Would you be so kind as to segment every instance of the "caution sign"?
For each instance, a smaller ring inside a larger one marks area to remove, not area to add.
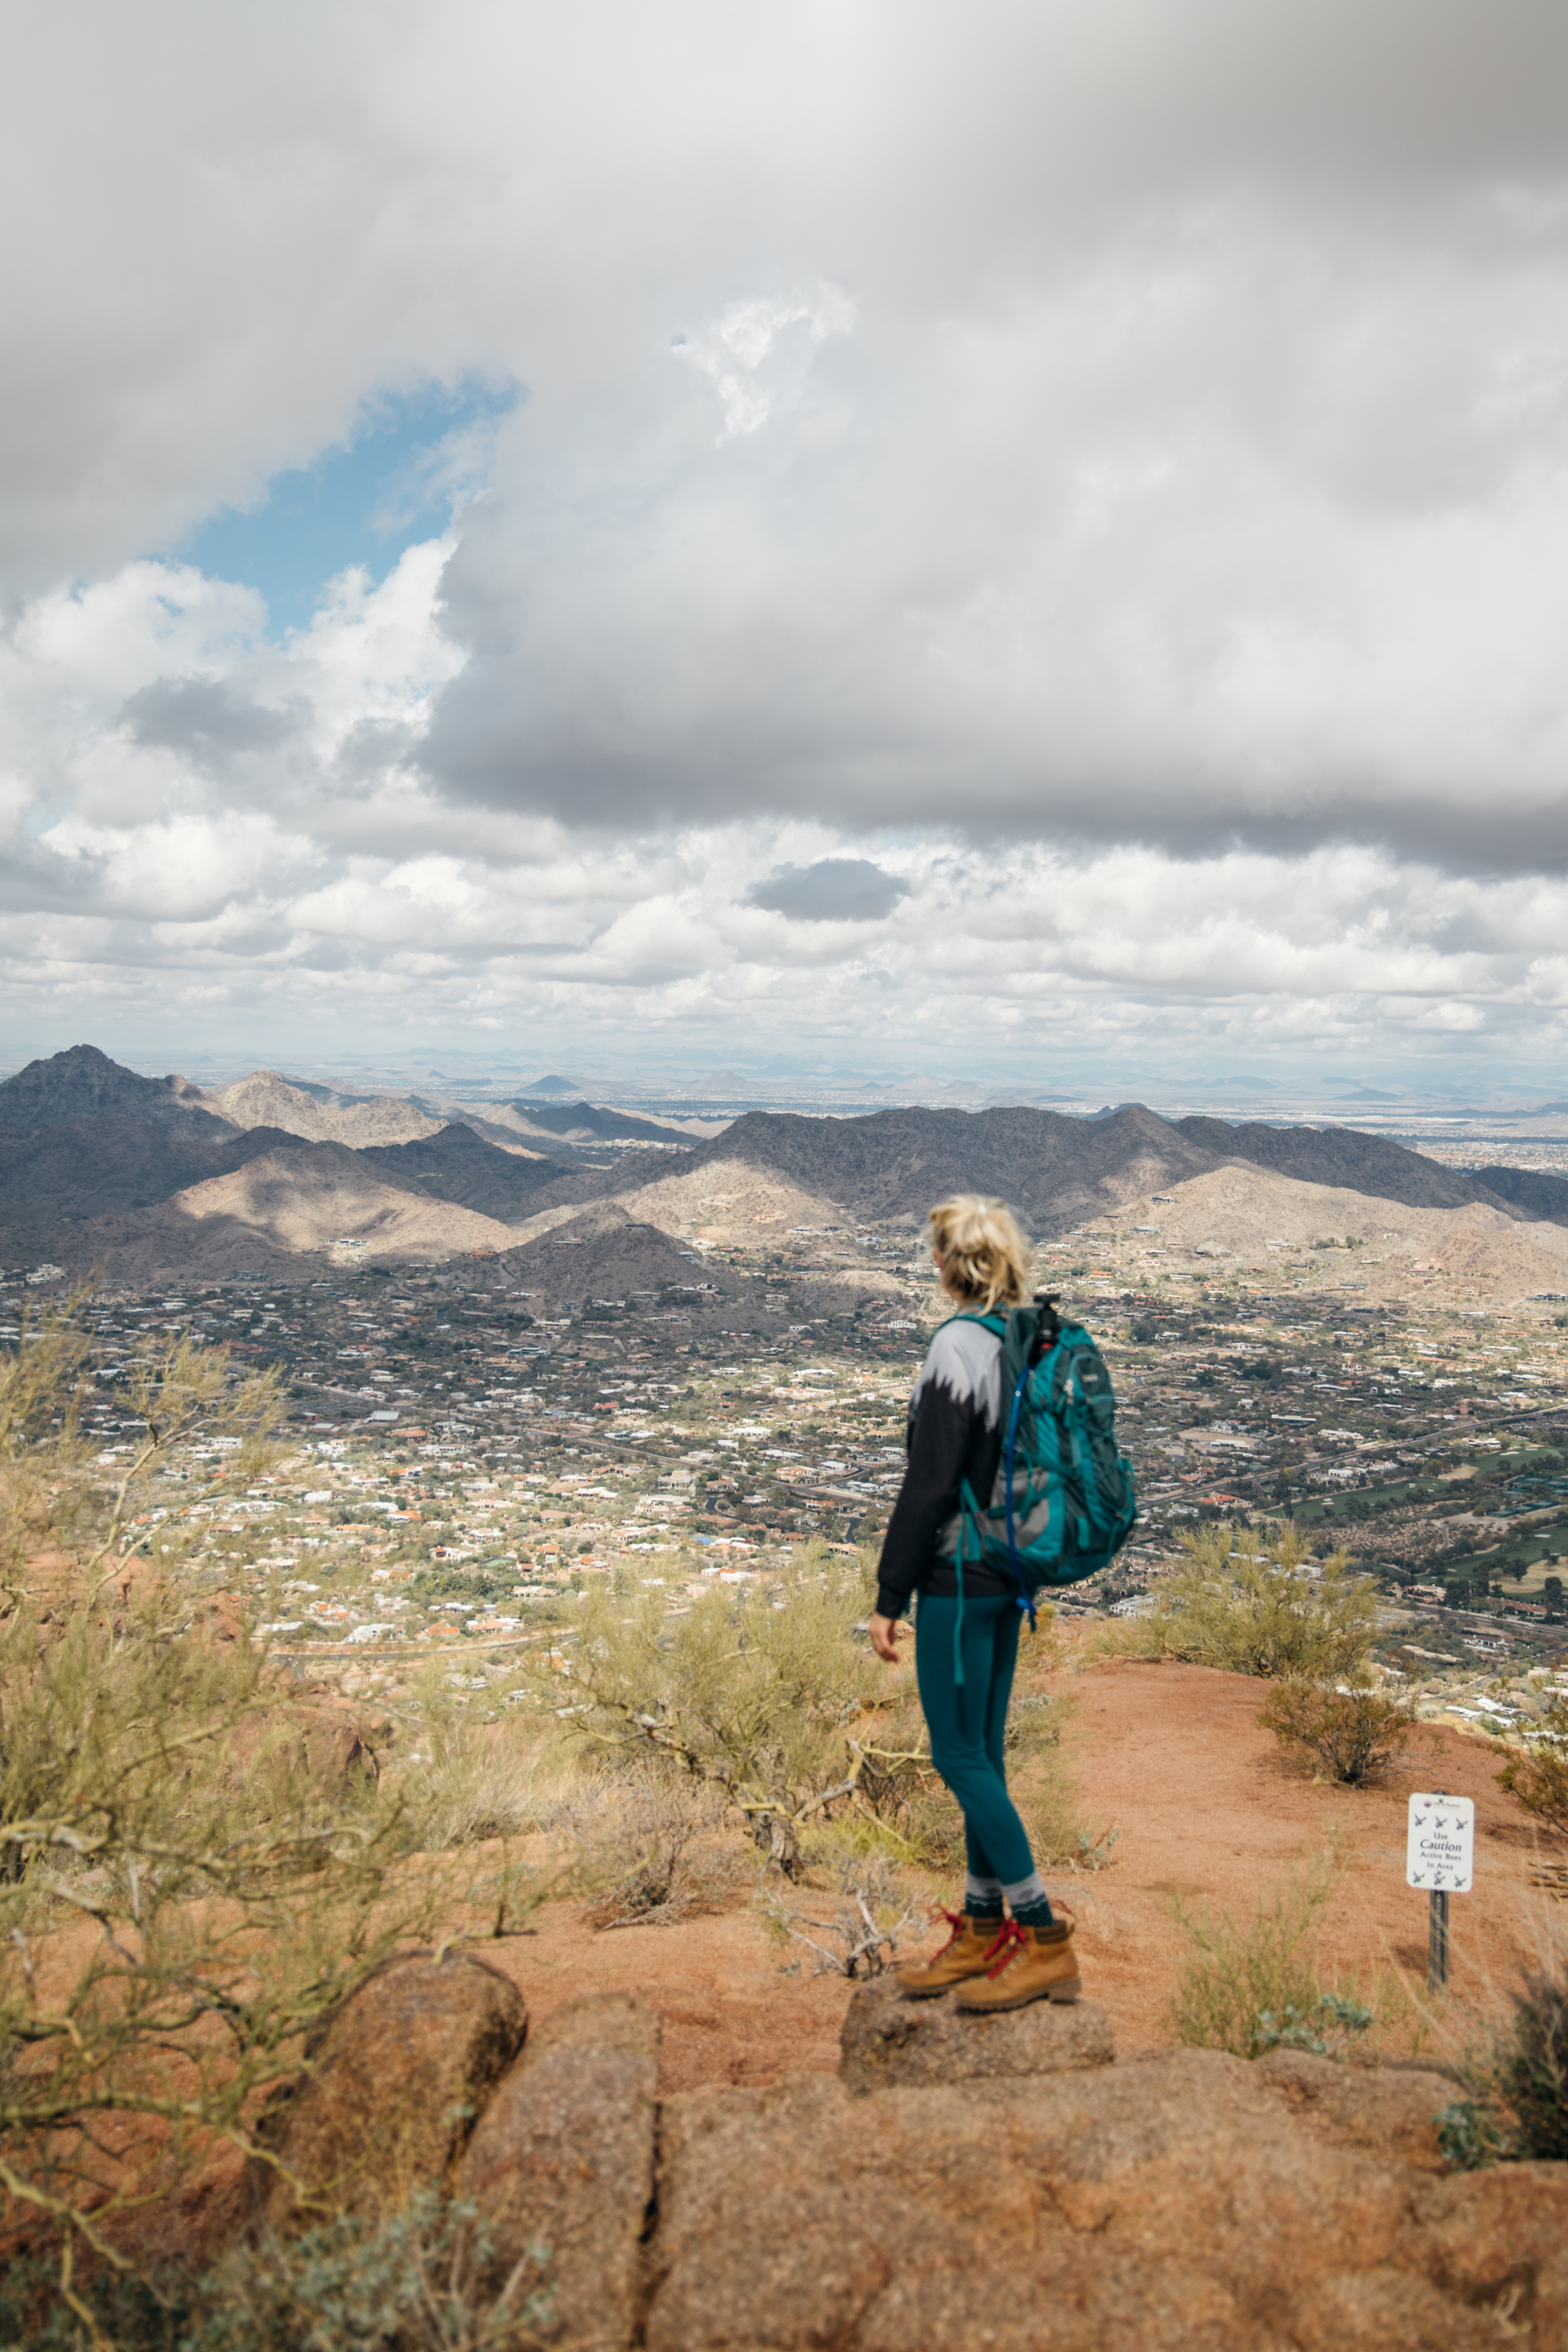
[[[1473,1800],[1439,1793],[1414,1793],[1409,1800],[1407,1843],[1407,1882],[1411,1886],[1444,1894],[1468,1893],[1473,1884],[1475,1808]]]

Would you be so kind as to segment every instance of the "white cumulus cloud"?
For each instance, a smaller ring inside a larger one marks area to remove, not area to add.
[[[529,0],[278,0],[264,12],[89,0],[20,21],[0,96],[0,148],[12,193],[0,425],[0,820],[16,1034],[310,1036],[321,1016],[385,1036],[479,1027],[725,1053],[804,1037],[847,1054],[973,1050],[1160,1068],[1215,1055],[1533,1072],[1562,1050],[1568,692],[1568,18],[1556,0],[800,0],[789,8]],[[377,581],[339,563],[308,626],[283,631],[251,578],[216,579],[174,551],[216,509],[264,506],[268,480],[344,443],[389,395],[476,381],[521,392],[380,486],[378,522],[406,527],[438,495],[454,512]]]

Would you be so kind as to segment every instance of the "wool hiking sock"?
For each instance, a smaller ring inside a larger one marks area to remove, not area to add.
[[[975,1924],[994,1922],[1000,1926],[1004,1911],[1004,1898],[1002,1886],[999,1881],[979,1882],[972,1876],[967,1880],[963,1899],[963,1911]]]
[[[1043,1896],[1038,1901],[1013,1906],[1013,1917],[1019,1926],[1037,1930],[1043,1930],[1054,1924],[1054,1914],[1048,1899]]]
[[[1004,1888],[1015,1921],[1020,1926],[1035,1929],[1043,1929],[1054,1924],[1054,1915],[1041,1878],[1037,1870],[1026,1879]]]

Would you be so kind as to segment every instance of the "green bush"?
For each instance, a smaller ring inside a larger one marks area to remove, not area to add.
[[[169,2266],[144,2283],[101,2266],[67,2294],[37,2265],[16,2265],[0,2297],[4,2342],[35,2352],[536,2352],[548,2339],[552,2315],[549,2246],[530,2245],[507,2277],[497,2279],[492,2233],[476,2209],[424,2188],[402,2211],[373,2219],[340,2217],[289,2239],[237,2247],[199,2280]]]
[[[1324,1763],[1336,1782],[1359,1787],[1384,1775],[1407,1743],[1415,1719],[1408,1705],[1368,1689],[1342,1689],[1289,1680],[1276,1686],[1258,1712],[1259,1726],[1273,1732],[1281,1746],[1305,1748]]]
[[[1326,1682],[1361,1679],[1377,1625],[1378,1598],[1373,1580],[1351,1574],[1342,1550],[1315,1564],[1306,1538],[1290,1521],[1261,1529],[1221,1522],[1179,1534],[1186,1562],[1161,1581],[1156,1613],[1145,1622],[1145,1637],[1164,1654],[1234,1672]]]
[[[131,1574],[128,1562],[142,1482],[194,1418],[246,1439],[228,1462],[258,1460],[278,1401],[272,1384],[232,1377],[225,1358],[180,1346],[164,1353],[132,1386],[147,1433],[129,1469],[106,1481],[78,1434],[74,1409],[80,1353],[68,1314],[44,1325],[36,1342],[0,1361],[0,2191],[59,2248],[67,2310],[72,2264],[83,2249],[112,2269],[114,2219],[140,2195],[132,2164],[104,2179],[102,2126],[124,2132],[134,2118],[159,2142],[164,2188],[222,2139],[248,2151],[258,2105],[301,2072],[303,2047],[374,1969],[428,1927],[447,1889],[400,1866],[397,1817],[365,1776],[346,1784],[314,1770],[299,1728],[249,1644],[205,1631],[195,1580],[183,1576],[178,1512],[158,1523],[157,1573]]]
[[[1321,2018],[1329,1995],[1319,1979],[1311,1938],[1316,1917],[1332,1891],[1333,1874],[1326,1873],[1259,1901],[1253,1920],[1239,1927],[1229,1915],[1190,1914],[1179,1901],[1174,1907],[1175,1921],[1194,1948],[1172,2000],[1170,2020],[1176,2040],[1192,2046],[1216,2048],[1250,2059],[1282,2042],[1282,2021]]]
[[[802,1833],[855,1791],[847,1738],[880,1687],[883,1669],[855,1633],[868,1607],[863,1566],[831,1557],[811,1557],[781,1571],[779,1593],[763,1584],[705,1591],[684,1614],[672,1615],[663,1597],[647,1591],[629,1600],[592,1592],[553,1656],[533,1667],[535,1695],[561,1713],[567,1737],[605,1755],[677,1766],[722,1790],[762,1850],[790,1873],[799,1868]]]
[[[1483,2102],[1467,2098],[1450,2103],[1434,2116],[1441,2154],[1454,2170],[1481,2169],[1509,2156],[1512,2144],[1495,2116]]]
[[[1452,2103],[1437,2118],[1442,2152],[1457,2169],[1475,2169],[1499,2162],[1525,2160],[1561,2161],[1568,2158],[1568,1960],[1559,1939],[1554,1949],[1548,1948],[1535,1970],[1526,1973],[1508,2027],[1472,2070],[1472,2095]]]
[[[521,1835],[538,1827],[541,1800],[532,1742],[524,1727],[510,1721],[493,1725],[470,1720],[451,1703],[454,1694],[445,1689],[422,1700],[420,1735],[424,1747],[391,1775],[389,1791],[398,1809],[397,1836],[404,1852],[432,1853]],[[426,1690],[438,1679],[439,1669],[430,1669],[422,1679]]]
[[[1542,1706],[1540,1716],[1512,1735],[1521,1741],[1521,1752],[1513,1755],[1497,1778],[1497,1782],[1550,1831],[1559,1835],[1568,1835],[1568,1700],[1556,1696]]]
[[[1259,2014],[1256,2038],[1258,2055],[1276,2048],[1298,2050],[1319,2055],[1343,2056],[1353,2038],[1365,2032],[1373,2022],[1373,2011],[1361,2003],[1329,1991],[1306,2011],[1289,2005],[1278,2013],[1265,2010]]]
[[[287,1411],[277,1372],[237,1374],[221,1350],[195,1347],[184,1339],[143,1349],[117,1395],[122,1418],[140,1420],[143,1435],[129,1459],[107,1470],[95,1457],[98,1442],[83,1436],[79,1412],[89,1391],[89,1341],[80,1319],[89,1296],[82,1291],[60,1307],[25,1318],[16,1348],[0,1354],[0,1593],[11,1607],[37,1583],[37,1563],[49,1553],[69,1556],[84,1590],[155,1545],[159,1566],[173,1573],[203,1526],[199,1507],[221,1491],[240,1488],[276,1458],[270,1437]],[[243,1443],[171,1502],[166,1486],[156,1490],[162,1517],[148,1517],[152,1482],[166,1464],[171,1447],[200,1425],[210,1434],[239,1435]]]
[[[1568,1964],[1561,1957],[1527,1977],[1521,1992],[1515,1997],[1511,2032],[1498,2066],[1498,2089],[1516,2116],[1513,2153],[1529,2159],[1568,2160]]]

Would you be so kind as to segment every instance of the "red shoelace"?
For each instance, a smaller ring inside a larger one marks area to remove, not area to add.
[[[997,1937],[984,1955],[987,1977],[995,1978],[1002,1973],[1018,1951],[1026,1948],[1027,1940],[1026,1931],[1013,1918],[1005,1921]]]
[[[960,1939],[965,1927],[965,1917],[963,1914],[951,1912],[942,1906],[942,1916],[949,1922],[951,1932],[947,1940],[933,1958],[939,1958]]]

